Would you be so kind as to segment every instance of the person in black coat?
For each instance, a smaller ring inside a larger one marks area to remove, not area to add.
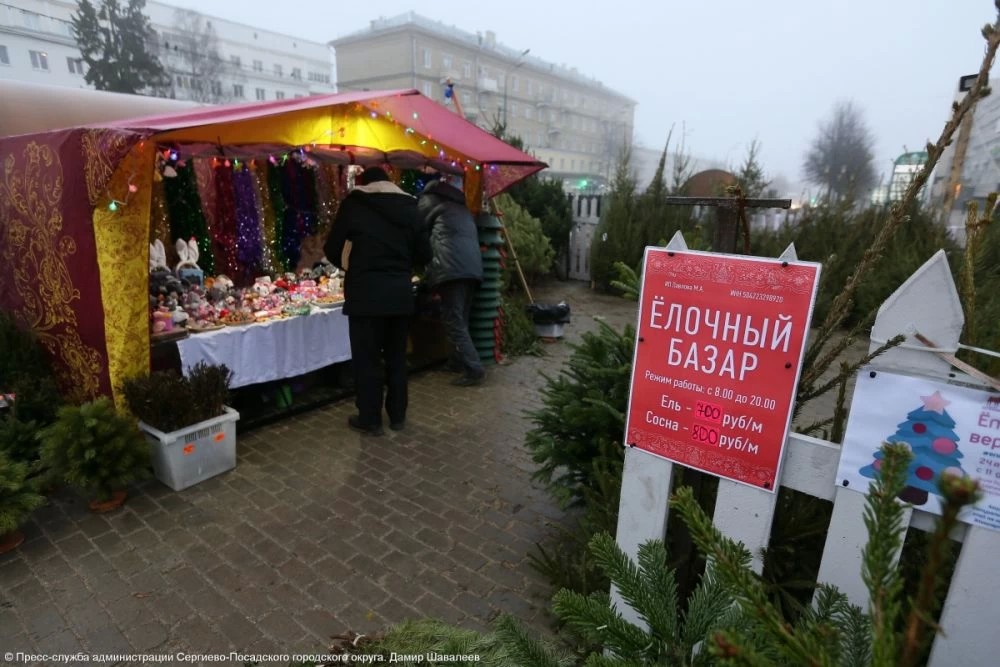
[[[344,285],[345,304],[343,311],[348,318],[353,370],[355,374],[357,415],[349,417],[348,423],[352,429],[374,435],[382,435],[383,385],[387,386],[385,408],[392,430],[404,428],[407,403],[406,349],[409,323],[415,307],[412,284],[413,266],[425,264],[430,258],[430,248],[421,230],[416,199],[393,184],[383,169],[374,167],[365,170],[358,178],[358,185],[342,202],[324,248],[326,257],[346,273]],[[385,370],[384,381],[380,367],[383,363]]]
[[[469,386],[481,383],[485,375],[483,367],[469,331],[470,318],[474,295],[483,279],[483,268],[477,228],[472,215],[465,203],[465,196],[462,191],[440,180],[433,180],[425,186],[418,200],[418,207],[432,251],[432,259],[425,272],[425,282],[441,296],[442,318],[451,348],[452,356],[449,367],[463,374],[452,383],[461,386]]]

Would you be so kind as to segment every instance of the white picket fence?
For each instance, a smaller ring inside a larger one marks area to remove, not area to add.
[[[954,370],[949,364],[909,335],[916,330],[944,350],[956,350],[965,319],[944,253],[939,252],[913,275],[881,307],[871,334],[871,349],[899,333],[909,336],[903,344],[879,357],[871,366],[879,369],[977,384],[976,380]],[[1000,665],[1000,632],[997,625],[1000,597],[1000,532],[961,524],[953,536],[963,544],[940,619],[942,633],[935,638],[929,665],[936,667]],[[788,437],[779,485],[833,502],[833,511],[818,577],[819,581],[837,586],[855,604],[868,610],[868,592],[861,579],[862,551],[868,537],[863,521],[864,495],[836,486],[841,445],[794,433]],[[634,559],[640,544],[652,538],[665,539],[673,463],[632,447],[626,453],[616,541]],[[768,544],[778,495],[726,480],[720,480],[714,515],[715,525],[727,536],[744,544],[754,556],[752,566],[758,574],[763,569],[760,553]],[[935,516],[908,508],[906,516],[910,529],[931,530]],[[643,626],[637,614],[612,590],[612,600],[627,619]],[[671,241],[673,249],[685,249],[682,237]],[[794,257],[794,248],[790,248],[783,257]]]

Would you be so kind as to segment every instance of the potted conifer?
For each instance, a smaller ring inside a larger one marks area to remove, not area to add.
[[[66,406],[60,409],[55,422],[39,432],[42,464],[52,476],[90,497],[90,509],[95,512],[106,512],[120,507],[127,495],[125,490],[128,484],[146,476],[149,464],[149,451],[134,419],[118,413],[110,399],[103,397],[79,406]]]
[[[27,478],[29,466],[24,463],[12,460],[0,452],[0,555],[21,545],[25,537],[19,529],[33,510],[44,502],[44,498],[36,492]]]
[[[123,391],[129,410],[139,418],[139,428],[145,435],[151,451],[154,475],[173,490],[178,491],[234,468],[236,464],[236,423],[240,413],[227,406],[232,372],[224,365],[213,365],[202,362],[190,368],[184,377],[172,371],[161,371],[128,379],[123,384]]]

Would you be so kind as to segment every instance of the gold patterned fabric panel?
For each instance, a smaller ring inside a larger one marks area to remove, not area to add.
[[[134,140],[121,130],[103,129],[98,128],[82,130],[81,145],[84,158],[84,167],[89,200],[92,206],[98,206],[118,163],[131,146]]]
[[[148,275],[151,199],[153,183],[154,146],[149,142],[134,145],[132,151],[122,159],[107,187],[106,200],[98,203],[93,214],[105,327],[105,338],[111,387],[116,403],[123,406],[121,387],[123,379],[150,371],[147,285]],[[112,211],[108,206],[111,198],[124,202]],[[130,191],[130,184],[134,186],[135,193]]]
[[[64,144],[54,137],[51,143],[11,140],[0,144],[0,154],[3,160],[0,175],[0,283],[0,306],[15,313],[21,323],[35,331],[55,362],[54,369],[64,389],[74,398],[91,398],[101,392],[103,358],[101,352],[81,336],[81,329],[101,326],[88,312],[87,303],[92,299],[74,281],[74,276],[86,275],[86,266],[93,262],[87,251],[92,245],[84,235],[74,236],[79,230],[74,227],[66,231],[64,215],[76,210],[65,202],[64,165],[57,148]],[[71,174],[75,165],[66,165]]]

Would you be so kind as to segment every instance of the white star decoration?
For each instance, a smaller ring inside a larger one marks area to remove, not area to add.
[[[943,414],[946,406],[950,405],[950,401],[945,400],[939,391],[935,391],[931,396],[921,396],[921,400],[923,401],[925,410],[938,413],[939,414]]]

